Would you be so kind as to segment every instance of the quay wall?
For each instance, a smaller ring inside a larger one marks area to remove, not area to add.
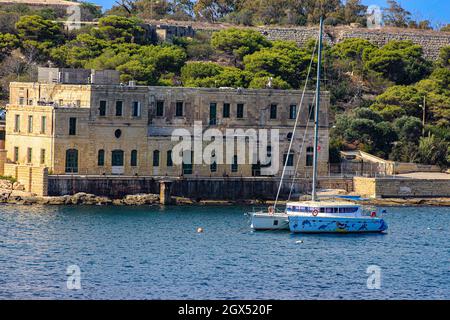
[[[275,178],[258,177],[252,178],[237,178],[233,177],[221,178],[190,178],[146,177],[124,176],[118,177],[62,175],[48,175],[48,195],[53,196],[70,195],[79,192],[91,193],[100,196],[107,196],[113,198],[119,198],[130,194],[149,193],[160,194],[160,181],[171,181],[170,195],[200,200],[236,200],[259,199],[273,199],[277,192],[279,179]],[[319,180],[319,187],[344,189],[350,192],[353,188],[352,178],[328,178]],[[311,188],[311,179],[299,179],[295,182],[293,194],[309,192]],[[286,180],[281,189],[281,197],[285,198],[289,193],[291,181]]]
[[[450,197],[450,179],[423,179],[401,178],[394,177],[390,178],[376,178],[354,177],[353,182],[354,192],[362,196],[374,198],[387,198],[420,197]]]

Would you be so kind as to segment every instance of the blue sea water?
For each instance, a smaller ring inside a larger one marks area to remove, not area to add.
[[[293,235],[288,232],[252,232],[248,226],[248,218],[242,214],[249,208],[192,206],[174,207],[19,206],[2,205],[0,209],[0,299],[263,299],[450,299],[450,208],[418,207],[403,207],[387,208],[388,233],[384,235]],[[81,290],[67,290],[67,267],[71,265],[78,265],[81,272]],[[379,266],[381,273],[380,289],[367,289],[367,268],[371,265]],[[197,226],[205,229],[203,233],[196,233]]]

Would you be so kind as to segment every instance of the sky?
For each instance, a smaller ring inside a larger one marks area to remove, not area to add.
[[[450,0],[400,0],[399,3],[406,9],[411,12],[415,20],[428,20],[432,21],[432,25],[435,26],[438,24],[446,24],[450,23]],[[86,0],[89,2],[95,3],[101,5],[105,9],[110,8],[115,2],[115,0]],[[386,0],[362,0],[363,4],[368,5],[378,5],[381,7],[386,7]]]

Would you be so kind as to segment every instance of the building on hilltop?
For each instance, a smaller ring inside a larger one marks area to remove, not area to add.
[[[4,174],[16,177],[23,167],[28,168],[27,174],[33,176],[33,170],[46,170],[53,175],[104,175],[109,177],[120,176],[177,177],[245,177],[262,176],[266,174],[261,163],[250,163],[248,150],[245,156],[245,163],[236,163],[237,149],[231,163],[190,164],[188,160],[178,165],[173,162],[172,151],[178,141],[172,141],[172,134],[175,129],[185,129],[194,137],[194,122],[201,121],[204,130],[217,129],[224,133],[228,129],[279,129],[279,170],[269,176],[280,176],[283,163],[286,159],[296,114],[301,97],[301,90],[289,90],[225,88],[200,88],[137,86],[132,82],[126,85],[119,83],[116,71],[101,71],[40,68],[39,73],[40,82],[11,82],[10,87],[10,97],[6,119],[6,158],[4,162]],[[312,164],[313,120],[308,114],[313,106],[314,92],[306,92],[293,145],[293,151],[288,160],[287,175],[292,177],[299,156],[299,168],[297,175],[302,177],[309,176]],[[328,120],[329,92],[323,92],[321,97],[319,169],[324,173],[328,167]],[[267,148],[269,154],[277,148],[269,142]],[[305,132],[305,142],[302,150],[300,150]],[[202,141],[203,148],[211,142]],[[245,137],[246,150],[250,141]]]
[[[69,29],[77,29],[81,27],[80,23],[85,24],[89,24],[86,22],[93,20],[91,9],[86,6],[81,2],[62,0],[0,0],[0,8],[8,8],[15,7],[18,5],[26,6],[34,10],[49,9],[53,10],[58,18],[67,17],[67,21],[63,21],[64,25]],[[88,5],[92,7],[101,10],[101,6],[90,4]]]

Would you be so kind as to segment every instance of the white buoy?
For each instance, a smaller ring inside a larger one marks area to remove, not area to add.
[[[200,227],[197,228],[197,233],[203,233],[204,229]]]

